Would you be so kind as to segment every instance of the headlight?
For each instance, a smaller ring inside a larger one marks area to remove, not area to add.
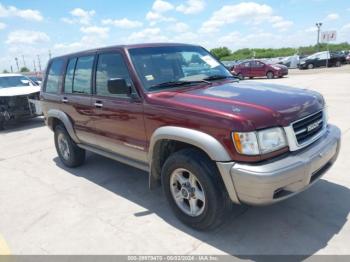
[[[233,132],[233,138],[236,149],[238,153],[248,155],[255,155],[264,154],[275,151],[284,147],[287,146],[284,130],[282,128],[276,127],[277,128],[272,128],[255,132]]]
[[[301,61],[300,64],[305,64],[305,61]]]
[[[281,68],[280,67],[272,66],[273,69],[277,70],[281,70]]]

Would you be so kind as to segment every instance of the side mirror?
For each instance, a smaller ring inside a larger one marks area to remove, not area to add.
[[[125,79],[121,78],[111,78],[113,79],[109,79],[107,84],[109,93],[119,95],[124,95],[131,96],[132,90],[131,91],[131,86],[127,84]]]

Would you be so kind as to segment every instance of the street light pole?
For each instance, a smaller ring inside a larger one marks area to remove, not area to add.
[[[18,58],[16,56],[15,59],[17,67],[18,73],[20,71],[18,62]]]
[[[322,22],[318,22],[315,24],[317,28],[317,46],[319,52],[320,46],[320,31],[322,24]]]

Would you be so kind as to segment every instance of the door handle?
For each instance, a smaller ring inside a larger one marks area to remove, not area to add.
[[[100,101],[96,101],[94,104],[96,108],[102,108],[103,107],[103,103]]]
[[[67,103],[68,101],[67,97],[63,97],[62,100],[63,103]]]

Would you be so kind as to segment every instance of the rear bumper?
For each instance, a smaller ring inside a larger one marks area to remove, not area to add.
[[[320,179],[336,160],[340,147],[340,140],[341,134],[339,129],[334,126],[328,126],[326,134],[316,142],[306,148],[290,154],[286,157],[267,163],[253,165],[251,164],[232,163],[229,170],[226,162],[223,167],[218,164],[220,172],[230,170],[226,175],[226,179],[224,182],[231,198],[234,202],[255,205],[265,205],[274,203],[290,197],[306,189]],[[231,187],[227,178],[228,174],[233,182]]]

